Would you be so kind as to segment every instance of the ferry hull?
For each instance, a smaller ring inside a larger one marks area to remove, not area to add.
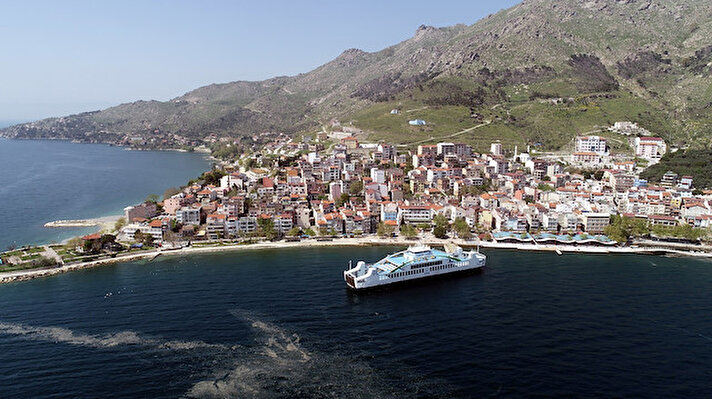
[[[435,281],[443,281],[451,279],[456,279],[461,277],[474,275],[483,272],[484,266],[479,267],[459,270],[443,274],[430,275],[412,279],[393,282],[385,284],[355,288],[347,282],[347,290],[354,293],[385,291],[393,289],[421,286],[429,284]]]
[[[359,261],[356,266],[351,268],[343,273],[344,280],[349,288],[355,290],[363,290],[389,286],[410,282],[426,280],[436,277],[442,277],[480,270],[485,266],[486,256],[478,252],[463,252],[458,246],[447,253],[440,251],[432,250],[428,247],[418,247],[393,254],[372,265],[367,265],[364,261]]]

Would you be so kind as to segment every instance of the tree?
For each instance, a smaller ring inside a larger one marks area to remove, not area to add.
[[[153,246],[154,242],[154,238],[152,235],[148,234],[144,234],[143,240],[143,244],[146,246]]]
[[[400,231],[401,235],[405,236],[407,238],[411,239],[417,237],[418,233],[417,229],[413,226],[409,224],[403,224],[401,227]]]
[[[467,223],[464,218],[457,218],[453,224],[453,228],[460,238],[470,238],[472,235],[470,227]]]
[[[335,204],[337,207],[341,207],[345,205],[344,204],[350,200],[350,195],[347,193],[342,193],[340,197],[336,200]]]
[[[434,222],[436,226],[440,226],[444,227],[449,225],[448,219],[443,215],[442,214],[438,214],[433,218],[433,222]]]
[[[293,227],[288,233],[289,236],[296,237],[300,235],[301,233],[301,231],[299,227]]]
[[[311,237],[312,237],[316,236],[316,232],[313,229],[309,228],[303,233],[305,234]]]
[[[360,179],[356,181],[352,182],[349,188],[349,194],[353,196],[355,196],[361,193],[363,189],[363,183]]]
[[[220,184],[220,180],[225,174],[225,173],[219,170],[214,170],[212,171],[203,173],[201,177],[205,184],[214,185],[218,185]]]
[[[426,223],[421,223],[417,225],[417,228],[421,230],[422,231],[428,231],[430,230],[432,226],[430,224]]]
[[[377,232],[378,236],[383,237],[389,237],[393,235],[394,229],[393,227],[385,224],[386,223],[380,222],[377,228]]]
[[[632,237],[646,236],[650,234],[650,228],[647,221],[643,219],[632,218],[623,216],[613,215],[611,218],[611,224],[604,229],[604,234],[613,240],[621,243],[625,243]]]
[[[172,188],[169,188],[164,191],[163,198],[164,200],[172,197],[172,196],[177,194],[181,192],[181,189],[174,187],[170,187]]]
[[[594,172],[593,176],[596,180],[601,181],[603,178],[605,172],[602,170],[596,170],[598,171]]]
[[[270,240],[276,238],[278,234],[274,227],[274,223],[272,219],[259,218],[258,223],[259,229],[263,236]]]
[[[538,190],[545,192],[551,192],[555,191],[554,187],[551,186],[551,185],[544,183],[539,183],[537,187]]]
[[[158,194],[149,194],[146,198],[145,202],[150,202],[155,204],[159,201],[159,197]]]
[[[447,230],[444,226],[440,225],[436,225],[434,229],[433,228],[433,233],[436,238],[446,238],[447,236]]]
[[[126,220],[124,217],[120,217],[116,222],[114,226],[114,230],[117,231],[121,230],[127,223],[126,224]]]
[[[144,237],[144,233],[139,230],[137,230],[134,234],[134,239],[137,243],[141,243],[143,241]]]
[[[66,247],[69,249],[73,250],[83,244],[83,240],[82,239],[78,237],[74,237],[67,242]]]

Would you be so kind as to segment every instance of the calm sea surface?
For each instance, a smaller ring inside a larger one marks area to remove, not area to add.
[[[712,384],[712,264],[706,261],[635,256],[574,256],[485,250],[489,266],[481,273],[368,294],[355,294],[346,290],[340,274],[350,258],[374,261],[397,248],[313,248],[236,252],[231,254],[160,258],[156,261],[115,265],[0,287],[0,395],[4,398],[174,398],[183,397],[350,398],[515,397],[708,398]]]
[[[346,290],[340,274],[350,259],[374,261],[399,248],[311,248],[237,252],[229,254],[160,258],[155,261],[114,265],[36,280],[0,286],[0,398],[231,398],[461,398],[516,397],[705,398],[712,390],[712,263],[698,260],[628,256],[566,256],[487,250],[488,266],[482,273],[359,295]],[[186,181],[209,166],[199,155],[162,152],[133,152],[114,147],[57,142],[0,140],[0,248],[12,243],[58,240],[71,233],[41,228],[47,220],[94,217],[115,213],[128,204]]]
[[[19,245],[51,242],[90,232],[96,229],[49,229],[42,226],[47,222],[60,219],[81,219],[120,214],[124,207],[141,201],[152,193],[162,195],[166,188],[182,185],[210,168],[210,163],[203,154],[160,151],[128,151],[123,148],[105,145],[81,144],[59,141],[14,140],[0,139],[0,249],[4,250],[11,244]]]

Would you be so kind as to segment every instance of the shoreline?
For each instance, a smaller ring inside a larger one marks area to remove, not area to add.
[[[98,227],[111,227],[123,216],[119,215],[110,215],[94,218],[66,220],[57,220],[45,223],[44,228],[65,228]]]
[[[441,246],[447,243],[454,243],[465,248],[480,248],[537,252],[551,252],[556,254],[557,250],[561,252],[561,256],[570,255],[635,255],[687,257],[712,259],[712,253],[687,251],[658,247],[606,247],[522,244],[490,242],[475,242],[471,241],[427,239],[414,240],[368,237],[370,238],[353,238],[335,239],[331,241],[319,241],[313,240],[290,242],[260,242],[252,244],[235,244],[219,246],[191,247],[172,250],[159,249],[138,253],[133,253],[106,259],[71,264],[53,268],[34,269],[0,273],[0,284],[30,280],[80,270],[118,263],[123,263],[147,259],[152,260],[160,256],[188,256],[193,255],[244,251],[249,250],[330,247],[387,246],[406,246],[418,244]]]

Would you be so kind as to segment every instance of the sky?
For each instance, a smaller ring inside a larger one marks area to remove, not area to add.
[[[409,38],[421,24],[439,27],[460,23],[471,24],[488,15],[516,4],[517,0],[461,0],[319,1],[315,0],[283,1],[258,0],[250,1],[186,1],[176,0],[66,1],[2,0],[0,4],[0,121],[25,121],[100,109],[135,100],[168,100],[203,85],[240,80],[262,80],[272,77],[307,72],[331,60],[350,47],[375,52]]]

